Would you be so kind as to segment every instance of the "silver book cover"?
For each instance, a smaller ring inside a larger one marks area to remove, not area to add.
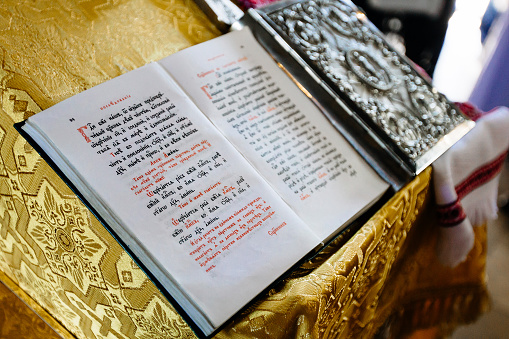
[[[458,108],[432,86],[427,78],[420,73],[411,61],[391,47],[380,32],[352,2],[343,0],[295,0],[279,2],[256,10],[249,10],[238,26],[249,25],[264,47],[284,66],[291,57],[301,68],[289,71],[306,89],[320,87],[314,98],[318,103],[328,96],[338,103],[336,108],[328,109],[327,114],[335,125],[342,125],[349,116],[362,126],[360,134],[350,131],[347,137],[355,145],[357,138],[375,137],[380,152],[386,152],[403,167],[405,172],[411,177],[421,172],[473,127],[474,123],[464,116]],[[377,166],[380,158],[385,156],[374,149],[368,157],[372,165]],[[285,52],[273,50],[274,43],[281,45]]]

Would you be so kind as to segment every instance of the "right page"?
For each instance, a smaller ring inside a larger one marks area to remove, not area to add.
[[[337,232],[342,226],[374,202],[387,190],[388,186],[371,168],[329,122],[318,108],[277,64],[258,43],[249,30],[243,29],[187,49],[159,61],[192,98],[196,104],[275,189],[278,193],[315,232],[322,239],[326,239]]]

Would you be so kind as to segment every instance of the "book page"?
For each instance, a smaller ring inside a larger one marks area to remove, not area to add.
[[[203,115],[158,64],[150,64],[84,92],[31,118],[28,125],[44,131],[56,148],[84,180],[82,188],[91,190],[86,200],[99,210],[97,200],[92,199],[94,194],[145,249],[167,271],[208,317],[214,326],[220,325],[317,245],[320,241],[245,160]]]
[[[323,240],[334,233],[338,228],[379,197],[388,187],[330,123],[313,103],[277,65],[245,27],[242,31],[234,32],[167,57],[160,62],[192,97],[200,108],[261,173],[276,190],[299,215]]]

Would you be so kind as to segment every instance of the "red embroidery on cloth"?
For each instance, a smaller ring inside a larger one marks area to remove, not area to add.
[[[479,168],[463,181],[454,188],[457,194],[457,200],[446,205],[441,205],[437,207],[437,214],[438,222],[444,227],[452,227],[457,225],[466,219],[466,215],[461,205],[461,199],[471,192],[475,189],[493,179],[501,170],[506,157],[508,155],[509,151],[506,151],[491,162]]]
[[[439,205],[437,208],[438,222],[444,227],[450,227],[458,225],[467,217],[461,205],[461,200],[472,191],[493,179],[497,175],[499,174],[502,168],[509,151],[506,151],[490,162],[480,167],[470,174],[467,178],[454,187],[457,195],[457,200],[451,203],[444,205]],[[493,111],[483,112],[470,103],[456,103],[459,109],[467,116],[474,121]]]
[[[451,203],[446,205],[442,205],[438,206],[437,213],[438,222],[444,227],[450,227],[455,226],[462,222],[467,217],[460,203],[459,198],[457,200]]]
[[[460,200],[475,189],[480,186],[493,179],[501,170],[505,159],[509,151],[506,151],[494,160],[491,162],[481,167],[475,171],[468,177],[462,182],[455,187],[456,192],[459,200]]]
[[[467,102],[460,103],[456,102],[458,103],[455,103],[462,112],[472,120],[475,121],[477,120],[485,114],[486,113],[480,110],[472,104]]]

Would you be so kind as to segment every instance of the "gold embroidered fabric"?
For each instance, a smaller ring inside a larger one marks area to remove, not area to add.
[[[372,338],[378,335],[382,338],[401,338],[419,329],[439,326],[441,333],[448,333],[455,325],[473,320],[487,307],[487,300],[484,277],[486,232],[485,226],[477,228],[475,249],[471,252],[467,261],[452,270],[440,265],[435,256],[436,231],[433,210],[429,204],[430,194],[429,189],[431,169],[428,169],[398,193],[345,243],[340,238],[323,251],[318,257],[304,265],[276,289],[271,291],[220,333],[219,338],[259,337],[266,338],[308,337],[313,338]]]
[[[216,37],[219,33],[191,1],[185,0],[42,0],[38,1],[4,0],[0,5],[0,279],[18,287],[26,300],[31,300],[39,307],[63,327],[62,335],[83,338],[190,338],[195,335],[170,304],[113,238],[53,171],[13,128],[13,124],[79,92],[186,47]],[[429,168],[399,193],[370,220],[356,232],[351,231],[334,242],[315,258],[303,265],[227,325],[216,337],[251,337],[368,338],[387,331],[395,335],[433,326],[447,328],[475,317],[485,307],[484,273],[486,228],[478,227],[475,247],[466,263],[453,270],[441,268],[433,254],[434,228],[428,199],[431,173]]]

